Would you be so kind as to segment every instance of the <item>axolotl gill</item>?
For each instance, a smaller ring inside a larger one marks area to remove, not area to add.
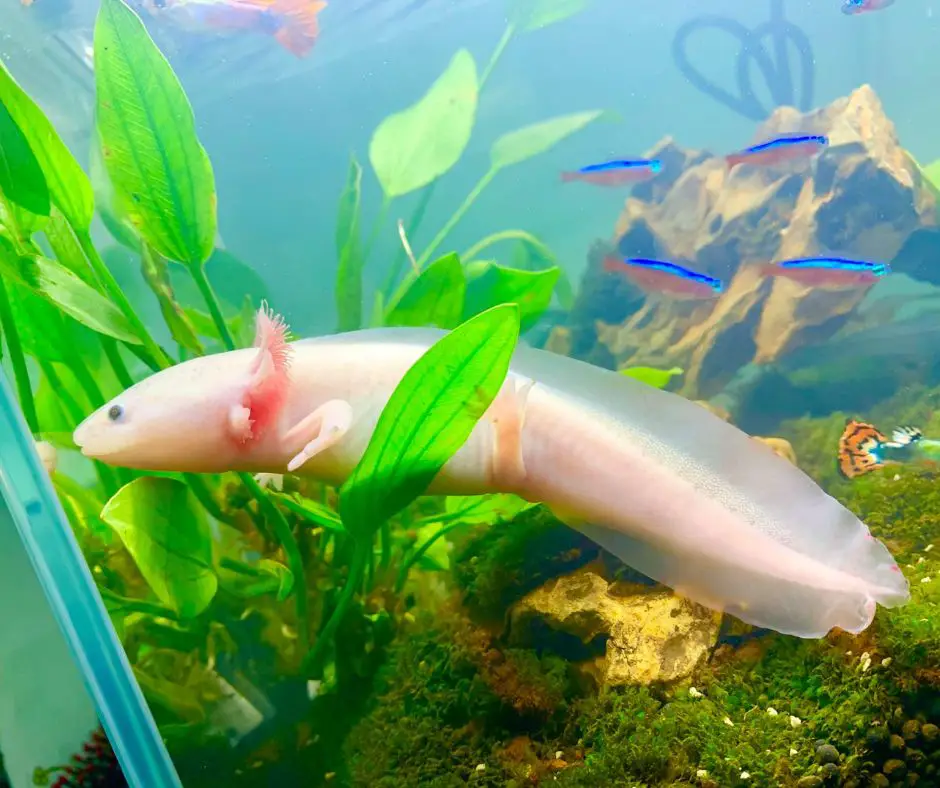
[[[909,600],[909,585],[886,547],[853,515],[795,466],[696,403],[602,368],[553,353],[519,345],[499,394],[464,444],[434,479],[428,493],[471,495],[504,492],[546,504],[561,519],[640,572],[698,603],[733,615],[750,624],[806,638],[821,637],[835,626],[856,634],[870,626],[878,604],[892,608]],[[258,313],[254,347],[191,359],[143,379],[90,415],[75,431],[74,440],[86,456],[114,465],[143,470],[215,473],[234,470],[270,474],[296,473],[340,485],[363,454],[381,412],[404,374],[444,332],[436,329],[381,328],[289,342],[285,322],[263,308]]]

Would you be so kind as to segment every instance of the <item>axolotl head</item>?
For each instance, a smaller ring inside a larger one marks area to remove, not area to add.
[[[285,340],[287,330],[284,322],[262,309],[258,314],[255,347],[192,359],[161,371],[132,386],[90,415],[76,429],[72,438],[86,456],[109,464],[143,470],[213,473],[242,468],[251,451],[275,425],[287,394],[290,347]]]

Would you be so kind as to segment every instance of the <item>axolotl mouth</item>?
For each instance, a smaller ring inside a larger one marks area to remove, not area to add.
[[[99,459],[104,460],[116,456],[129,446],[129,441],[110,423],[103,425],[99,422],[102,414],[94,413],[77,426],[72,437],[73,441],[81,451],[83,455],[92,459]]]

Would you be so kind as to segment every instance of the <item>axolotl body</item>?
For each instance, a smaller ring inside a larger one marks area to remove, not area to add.
[[[608,370],[545,351],[518,346],[501,390],[466,442],[433,480],[429,493],[467,495],[506,492],[547,504],[560,518],[639,571],[703,605],[735,615],[749,624],[803,637],[820,637],[834,627],[857,633],[871,624],[877,603],[890,608],[908,601],[908,584],[886,547],[854,516],[793,465],[695,403]],[[433,329],[372,329],[288,343],[282,320],[263,310],[258,313],[255,347],[192,359],[144,379],[89,416],[75,431],[74,439],[85,455],[111,464],[146,470],[202,472],[243,471],[276,474],[294,472],[340,485],[363,454],[383,407],[408,369],[444,332]]]

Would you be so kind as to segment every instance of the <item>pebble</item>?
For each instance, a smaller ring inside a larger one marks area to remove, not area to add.
[[[890,739],[890,733],[887,727],[883,726],[874,726],[867,731],[865,739],[867,746],[871,749],[877,749],[887,745]]]
[[[871,778],[869,784],[870,788],[889,788],[890,782],[884,774],[880,773],[876,773]]]
[[[911,741],[916,739],[919,735],[921,726],[918,720],[913,719],[909,719],[902,725],[901,734],[906,741]]]
[[[693,686],[689,688],[689,696],[693,698],[699,698],[703,697],[703,693]]]
[[[802,720],[800,718],[790,715],[789,720],[791,727],[796,728],[802,724]]]
[[[826,763],[821,766],[819,772],[826,781],[838,777],[839,773],[839,767],[833,763]]]
[[[921,730],[921,734],[925,742],[930,743],[936,743],[940,737],[940,728],[936,725],[932,723],[927,723],[922,726]]]
[[[796,784],[796,788],[822,788],[824,782],[821,777],[814,775],[808,775],[799,779]]]
[[[892,750],[899,751],[903,751],[906,746],[904,739],[900,735],[896,734],[892,734],[889,741],[889,745]]]
[[[486,770],[486,766],[484,763],[480,763],[475,767],[475,771],[479,772],[483,772]]]
[[[893,782],[898,782],[904,779],[908,768],[904,762],[898,759],[891,759],[886,762],[882,768],[885,775]]]
[[[839,751],[832,745],[824,742],[824,744],[817,746],[815,754],[817,762],[820,764],[837,764],[840,759]]]

